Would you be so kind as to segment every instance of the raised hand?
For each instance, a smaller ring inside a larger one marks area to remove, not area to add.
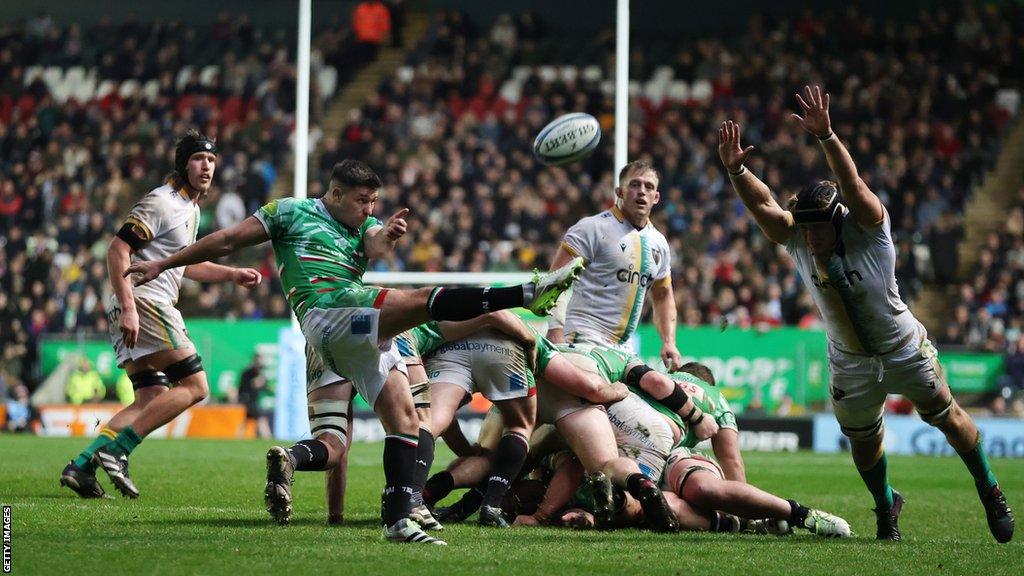
[[[727,120],[721,125],[719,133],[719,152],[721,160],[728,171],[734,173],[739,171],[754,148],[752,145],[745,148],[741,148],[740,139],[740,125],[731,120]]]
[[[800,124],[805,130],[821,139],[827,139],[832,133],[829,112],[829,104],[830,98],[827,92],[823,93],[820,86],[805,86],[803,98],[798,92],[795,96],[805,115],[791,114],[791,118]]]
[[[391,216],[385,223],[385,232],[387,239],[391,242],[395,242],[403,236],[407,230],[407,224],[405,217],[409,212],[409,208],[403,208]]]

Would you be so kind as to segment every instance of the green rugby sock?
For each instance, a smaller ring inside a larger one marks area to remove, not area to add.
[[[90,471],[94,469],[92,462],[92,458],[95,452],[99,449],[114,441],[117,433],[108,427],[104,426],[100,431],[98,435],[87,448],[82,451],[74,460],[75,465],[85,470]]]
[[[131,426],[127,426],[116,437],[108,449],[112,453],[120,455],[128,455],[141,443],[142,439],[137,434]]]
[[[881,510],[887,510],[891,508],[893,504],[893,493],[887,477],[887,459],[884,451],[880,458],[872,468],[865,470],[857,469],[870,492],[875,502],[876,509]]]
[[[982,447],[980,431],[974,448],[968,452],[958,453],[973,477],[979,494],[986,494],[998,483],[991,469],[987,456]]]

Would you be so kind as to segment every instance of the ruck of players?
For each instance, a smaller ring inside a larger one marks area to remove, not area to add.
[[[616,175],[612,206],[569,227],[547,273],[535,272],[528,283],[502,287],[437,286],[408,290],[371,286],[362,279],[372,261],[389,255],[417,215],[404,208],[387,215],[374,214],[383,179],[367,165],[351,158],[334,165],[321,198],[273,200],[239,223],[197,239],[198,203],[214,181],[219,150],[216,142],[193,130],[176,143],[174,172],[133,207],[109,248],[111,342],[136,391],[136,400],[103,425],[99,436],[65,466],[59,481],[85,499],[105,496],[96,474],[102,469],[118,492],[129,498],[144,498],[147,486],[135,484],[129,472],[130,457],[149,434],[209,394],[205,371],[175,306],[182,277],[252,287],[263,280],[258,271],[213,263],[249,246],[271,242],[284,294],[305,339],[310,438],[268,450],[263,501],[271,522],[287,525],[294,515],[292,486],[296,472],[325,472],[328,522],[345,526],[344,499],[355,393],[367,401],[385,430],[380,523],[387,542],[445,545],[444,525],[469,521],[497,529],[527,530],[534,525],[603,530],[639,528],[659,532],[702,531],[776,535],[804,532],[829,539],[872,533],[879,540],[901,540],[901,516],[914,513],[914,494],[896,490],[887,469],[883,404],[888,394],[900,394],[912,402],[922,420],[940,431],[968,469],[956,481],[973,482],[991,534],[1000,543],[1013,539],[1014,519],[972,419],[953,399],[930,337],[900,296],[895,275],[896,252],[886,206],[865,183],[829,116],[829,93],[811,85],[795,94],[794,137],[814,138],[831,171],[803,184],[800,193],[783,201],[745,163],[757,151],[742,144],[742,126],[728,119],[718,129],[719,155],[733,189],[757,226],[791,258],[822,316],[828,341],[828,367],[832,410],[851,447],[853,468],[868,488],[855,505],[874,509],[876,526],[852,526],[841,514],[748,483],[736,417],[709,366],[686,359],[687,342],[678,342],[670,243],[649,219],[660,200],[658,169],[643,159],[627,163]],[[635,354],[633,339],[647,302],[660,342],[660,362],[650,365]],[[477,439],[466,438],[455,414],[474,392],[492,402]],[[457,457],[443,467],[434,466],[435,445],[441,438]]]

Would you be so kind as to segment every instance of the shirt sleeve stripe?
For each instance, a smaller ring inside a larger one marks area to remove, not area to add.
[[[577,250],[567,243],[568,242],[563,241],[560,246],[567,251],[571,256],[576,257],[581,257],[581,255],[578,250]]]

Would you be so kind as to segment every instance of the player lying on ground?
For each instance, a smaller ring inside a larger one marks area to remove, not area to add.
[[[618,456],[614,435],[602,409],[582,402],[570,392],[558,373],[549,374],[541,370],[546,357],[564,357],[573,368],[566,373],[600,388],[619,381],[607,379],[595,365],[606,360],[581,353],[584,347],[561,347],[558,355],[546,339],[540,339],[538,367],[538,424],[554,424],[589,473],[588,479],[599,494],[599,518],[602,527],[610,526],[612,486],[627,490],[643,504],[649,526],[658,531],[672,531],[676,529],[674,516],[670,514],[655,482],[657,477],[648,474],[632,460]],[[670,379],[657,377],[658,373],[643,369],[642,363],[637,359],[627,365],[638,385],[693,422],[695,431],[701,439],[709,437],[717,430],[717,424],[702,413]],[[451,469],[428,481],[429,502],[441,500],[455,485],[455,475],[474,483],[478,481],[466,468],[479,468],[472,458],[466,458]],[[472,513],[474,501],[461,501],[454,509],[460,516]],[[634,359],[630,355],[618,353],[622,359]]]
[[[725,480],[720,468],[712,459],[693,452],[682,444],[697,444],[694,436],[688,443],[684,422],[640,389],[632,388],[628,397],[608,407],[608,418],[612,425],[620,454],[635,460],[643,472],[667,480],[662,487],[683,528],[694,530],[738,531],[746,526],[737,517],[747,519],[766,518],[786,522],[823,536],[841,537],[850,535],[849,525],[842,519],[818,510],[810,510],[793,501],[783,500],[743,482]],[[562,461],[565,469],[558,471],[568,479],[560,481],[559,473],[539,509],[539,515],[558,518],[551,512],[563,509],[576,489],[570,480],[578,475],[570,468],[574,463],[571,459]],[[618,498],[617,522],[631,524],[639,520],[636,508],[629,506],[628,498]],[[625,364],[608,362],[598,365],[607,379],[620,378]],[[703,408],[709,416],[716,411],[703,389],[697,386],[690,397],[696,402],[699,397],[705,402]],[[601,527],[599,494],[594,492],[597,525]],[[616,358],[615,351],[608,350],[602,357],[609,359]],[[694,384],[698,378],[684,380],[685,384]],[[723,412],[720,417],[724,423],[730,420]],[[530,519],[523,519],[519,524],[531,524]],[[669,491],[683,499],[671,498]]]
[[[1014,519],[982,447],[981,436],[973,420],[953,399],[927,332],[900,297],[895,274],[896,250],[891,236],[889,215],[882,203],[861,178],[850,154],[832,129],[829,114],[829,95],[809,86],[796,98],[804,115],[793,114],[794,121],[817,138],[828,164],[839,183],[823,180],[802,189],[784,211],[776,201],[767,185],[743,165],[754,146],[740,147],[740,125],[726,120],[719,130],[719,154],[735,190],[767,238],[784,247],[796,265],[825,322],[828,340],[832,404],[843,433],[850,438],[853,461],[876,503],[877,539],[900,540],[898,520],[905,500],[889,484],[883,442],[883,404],[888,393],[900,394],[912,401],[924,421],[941,430],[967,466],[984,507],[991,533],[999,543],[1012,539]]]
[[[371,216],[382,184],[380,177],[363,163],[347,159],[334,167],[328,193],[321,199],[278,199],[262,207],[255,215],[230,228],[215,232],[184,250],[161,260],[135,264],[128,272],[140,275],[136,285],[152,280],[165,270],[226,256],[242,248],[272,240],[283,288],[308,343],[316,350],[332,372],[347,377],[380,418],[386,432],[384,459],[388,541],[444,544],[423,532],[417,523],[409,518],[415,486],[415,472],[419,427],[405,366],[391,340],[401,332],[431,320],[465,320],[490,311],[522,306],[540,315],[546,314],[583,268],[580,260],[527,284],[503,288],[426,288],[415,290],[392,290],[363,285],[362,278],[369,260],[389,254],[406,230],[408,209],[401,209],[383,223]],[[323,452],[305,455],[311,459],[324,457]]]
[[[98,437],[63,469],[59,482],[85,498],[103,497],[104,493],[94,474],[98,464],[106,471],[116,489],[126,497],[136,498],[141,494],[128,473],[128,456],[148,434],[172,420],[192,405],[206,398],[209,392],[206,374],[193,344],[189,339],[180,313],[175,307],[182,277],[202,282],[231,282],[250,288],[260,284],[261,276],[257,270],[233,268],[211,263],[199,263],[173,270],[158,281],[136,289],[122,276],[130,263],[154,260],[176,252],[195,241],[200,211],[197,203],[211,188],[216,168],[218,150],[214,141],[191,130],[176,143],[174,171],[167,177],[164,185],[151,191],[131,209],[123,225],[109,245],[107,258],[112,294],[107,304],[110,335],[119,367],[124,368],[132,383],[135,394],[133,402],[119,411],[100,430]]]

